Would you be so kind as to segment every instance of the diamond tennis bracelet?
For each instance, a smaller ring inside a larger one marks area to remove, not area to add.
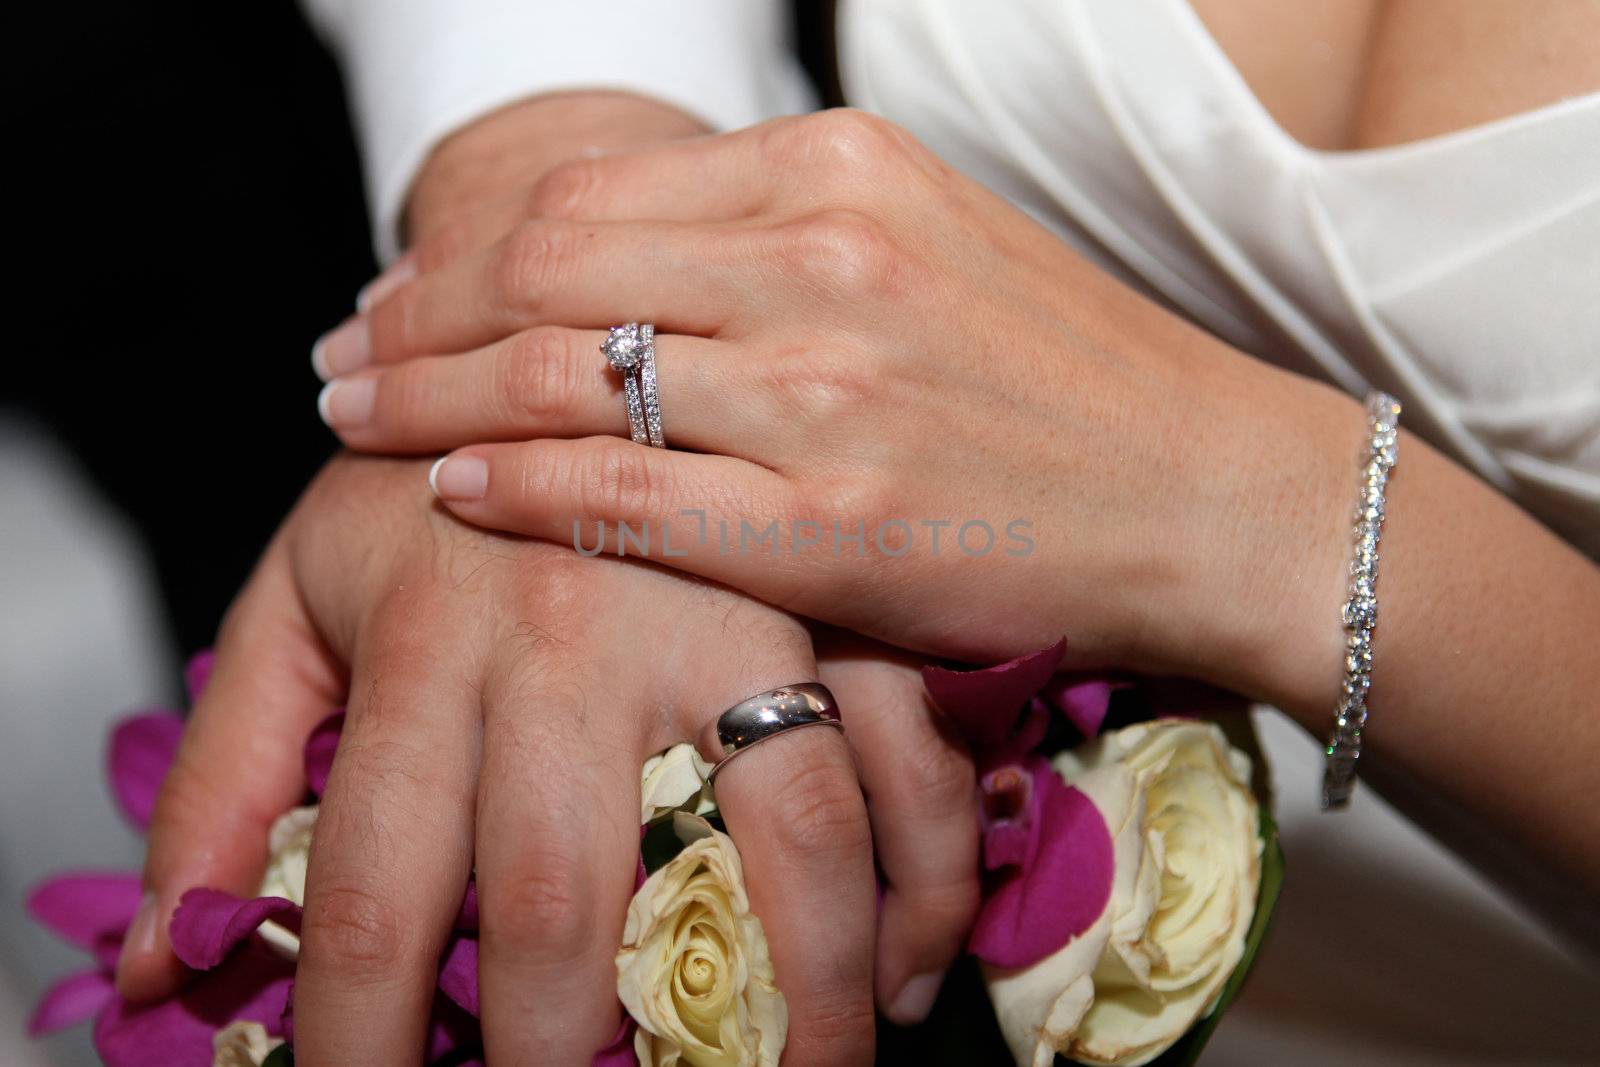
[[[1378,551],[1385,511],[1385,493],[1389,475],[1397,460],[1397,432],[1401,406],[1392,396],[1376,391],[1365,400],[1369,432],[1361,475],[1360,495],[1355,515],[1355,551],[1351,561],[1348,594],[1342,613],[1346,637],[1344,676],[1333,729],[1326,748],[1326,764],[1322,797],[1322,810],[1337,810],[1347,806],[1354,789],[1361,746],[1361,733],[1367,718],[1367,697],[1371,681],[1372,637],[1377,615],[1376,582],[1379,558]]]

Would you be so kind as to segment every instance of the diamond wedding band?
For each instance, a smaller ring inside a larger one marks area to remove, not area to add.
[[[665,448],[657,382],[654,346],[654,326],[650,324],[628,323],[611,328],[599,348],[612,368],[623,374],[631,437],[635,443]]]

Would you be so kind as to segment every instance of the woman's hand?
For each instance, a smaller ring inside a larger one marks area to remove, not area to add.
[[[1325,390],[1247,360],[1108,279],[1023,215],[949,169],[891,124],[848,110],[769,124],[740,133],[565,164],[542,181],[530,201],[534,217],[506,237],[463,228],[416,252],[417,275],[355,322],[369,366],[335,381],[322,396],[323,414],[352,448],[427,452],[479,442],[538,441],[469,447],[446,460],[435,481],[447,505],[469,521],[571,543],[595,544],[595,523],[671,526],[676,566],[734,584],[772,602],[912,647],[991,659],[1046,645],[1070,628],[1077,662],[1172,669],[1256,644],[1268,656],[1284,628],[1272,610],[1220,627],[1216,617],[1250,592],[1290,613],[1304,604],[1269,560],[1302,551],[1325,568],[1313,582],[1319,623],[1337,600],[1350,453],[1361,427],[1357,409]],[[553,441],[627,432],[620,382],[597,351],[601,327],[631,319],[654,321],[667,442],[708,455],[646,450],[612,437]],[[1297,541],[1248,537],[1243,518],[1262,504],[1311,512]],[[1337,627],[1313,646],[1337,660]],[[1311,466],[1283,464],[1278,455],[1315,456]]]
[[[1275,702],[1319,734],[1330,724],[1344,651],[1340,625],[1362,415],[1349,397],[1246,357],[1135,294],[879,119],[840,111],[651,150],[566,164],[544,179],[532,202],[539,216],[478,252],[418,253],[423,270],[354,326],[366,366],[324,395],[323,411],[355,448],[435,450],[469,444],[434,472],[439,494],[459,517],[494,527],[593,545],[595,523],[652,523],[660,560],[901,645],[978,659],[1000,659],[1070,635],[1069,662],[1186,675]],[[1474,831],[1525,847],[1592,894],[1600,883],[1600,816],[1587,797],[1600,666],[1590,647],[1600,627],[1600,570],[1472,475],[1405,431],[1384,534],[1383,618],[1364,761],[1474,812]],[[616,439],[626,425],[617,383],[594,352],[599,328],[630,320],[655,322],[667,444],[709,454],[659,451]],[[968,557],[954,535],[976,519],[997,533],[987,554]],[[1033,551],[1010,556],[1006,525],[1024,520]],[[679,556],[660,552],[668,521]],[[947,522],[937,555],[930,522]]]
[[[637,858],[640,768],[646,756],[695,734],[726,706],[763,689],[819,676],[804,627],[757,601],[637,562],[583,558],[562,547],[486,534],[449,517],[422,490],[423,463],[342,457],[325,469],[281,530],[223,625],[215,668],[158,802],[146,872],[151,897],[120,964],[120,987],[135,998],[164,994],[181,976],[165,939],[166,918],[185,889],[204,884],[248,895],[256,889],[271,821],[303,796],[300,746],[316,720],[347,699],[348,719],[314,839],[296,994],[297,1046],[309,1063],[413,1062],[421,1049],[442,943],[474,869],[483,917],[480,972],[486,1043],[492,1060],[584,1063],[617,1026],[614,963]],[[753,749],[717,779],[727,827],[743,851],[753,905],[768,932],[780,986],[788,997],[795,1062],[868,1063],[872,1044],[874,900],[872,841],[850,749],[837,731],[801,731]],[[843,654],[821,676],[833,684],[873,802],[886,869],[900,882],[895,992],[914,975],[942,969],[959,949],[977,892],[972,771],[937,730],[906,666],[898,686],[861,687]]]

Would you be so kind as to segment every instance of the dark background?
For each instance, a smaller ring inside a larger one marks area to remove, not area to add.
[[[272,532],[334,444],[313,410],[319,384],[309,366],[310,343],[349,312],[355,292],[374,272],[358,165],[336,68],[290,1],[266,3],[14,5],[5,17],[5,177],[8,353],[0,403],[31,410],[75,450],[96,483],[133,518],[153,556],[181,649],[209,645],[217,621]]]
[[[294,499],[335,446],[313,408],[319,384],[308,364],[312,341],[351,312],[355,292],[375,273],[359,166],[337,68],[291,0],[238,3],[11,4],[0,18],[3,37],[5,177],[8,359],[0,383],[0,407],[21,407],[43,420],[75,451],[95,481],[133,519],[154,559],[180,650],[209,646],[221,614]],[[831,3],[798,4],[801,55],[821,85],[832,85]]]

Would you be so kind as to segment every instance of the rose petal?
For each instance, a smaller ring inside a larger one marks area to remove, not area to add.
[[[85,1021],[95,1016],[114,999],[115,991],[113,982],[109,975],[98,970],[93,970],[69,975],[52,984],[41,997],[27,1023],[27,1034],[33,1038],[39,1038]]]
[[[1089,928],[1107,907],[1115,868],[1112,840],[1102,814],[1084,793],[1065,784],[1045,761],[1037,759],[1029,763],[1033,777],[1032,818],[1035,828],[1024,863],[986,889],[985,898],[969,942],[969,951],[988,963],[1003,967],[1027,966],[1047,957]]]
[[[344,713],[341,709],[324,718],[313,730],[307,740],[304,750],[304,771],[310,791],[320,797],[325,789],[344,721]]]
[[[124,817],[141,831],[148,827],[159,787],[172,765],[182,733],[184,720],[177,713],[169,711],[152,711],[125,719],[116,726],[112,734],[107,761],[108,775],[114,798]]]
[[[140,876],[132,873],[84,872],[56,876],[36,887],[28,896],[26,907],[39,922],[68,942],[94,952],[109,941],[119,942],[138,909],[142,896]]]
[[[978,749],[999,747],[1011,736],[1021,711],[1030,699],[1054,674],[1066,646],[1065,637],[1050,647],[989,668],[966,671],[957,671],[935,666],[923,667],[924,687],[937,706],[951,719],[970,745]]]
[[[215,652],[211,649],[203,649],[192,656],[186,665],[184,673],[186,686],[191,706],[198,701],[208,682],[215,662]]]
[[[185,892],[173,916],[170,931],[171,945],[179,959],[191,968],[208,970],[217,966],[264,922],[270,919],[298,934],[302,908],[281,897],[263,897],[245,900],[217,890],[198,888]]]
[[[452,938],[446,949],[441,966],[439,978],[439,988],[442,993],[474,1018],[479,1017],[479,994],[477,964],[478,958],[478,943],[475,937],[456,936]]]
[[[1112,693],[1119,689],[1127,688],[1128,684],[1101,679],[1084,680],[1056,679],[1047,684],[1042,695],[1046,701],[1058,709],[1071,724],[1086,738],[1092,738],[1098,734],[1108,711]]]
[[[278,1037],[294,966],[260,945],[250,944],[224,961],[218,968],[199,977],[177,996],[140,1007],[115,999],[95,1024],[95,1046],[107,1067],[211,1067],[213,1053],[212,1040],[215,1031],[234,1021],[259,1021],[270,1035]]]

